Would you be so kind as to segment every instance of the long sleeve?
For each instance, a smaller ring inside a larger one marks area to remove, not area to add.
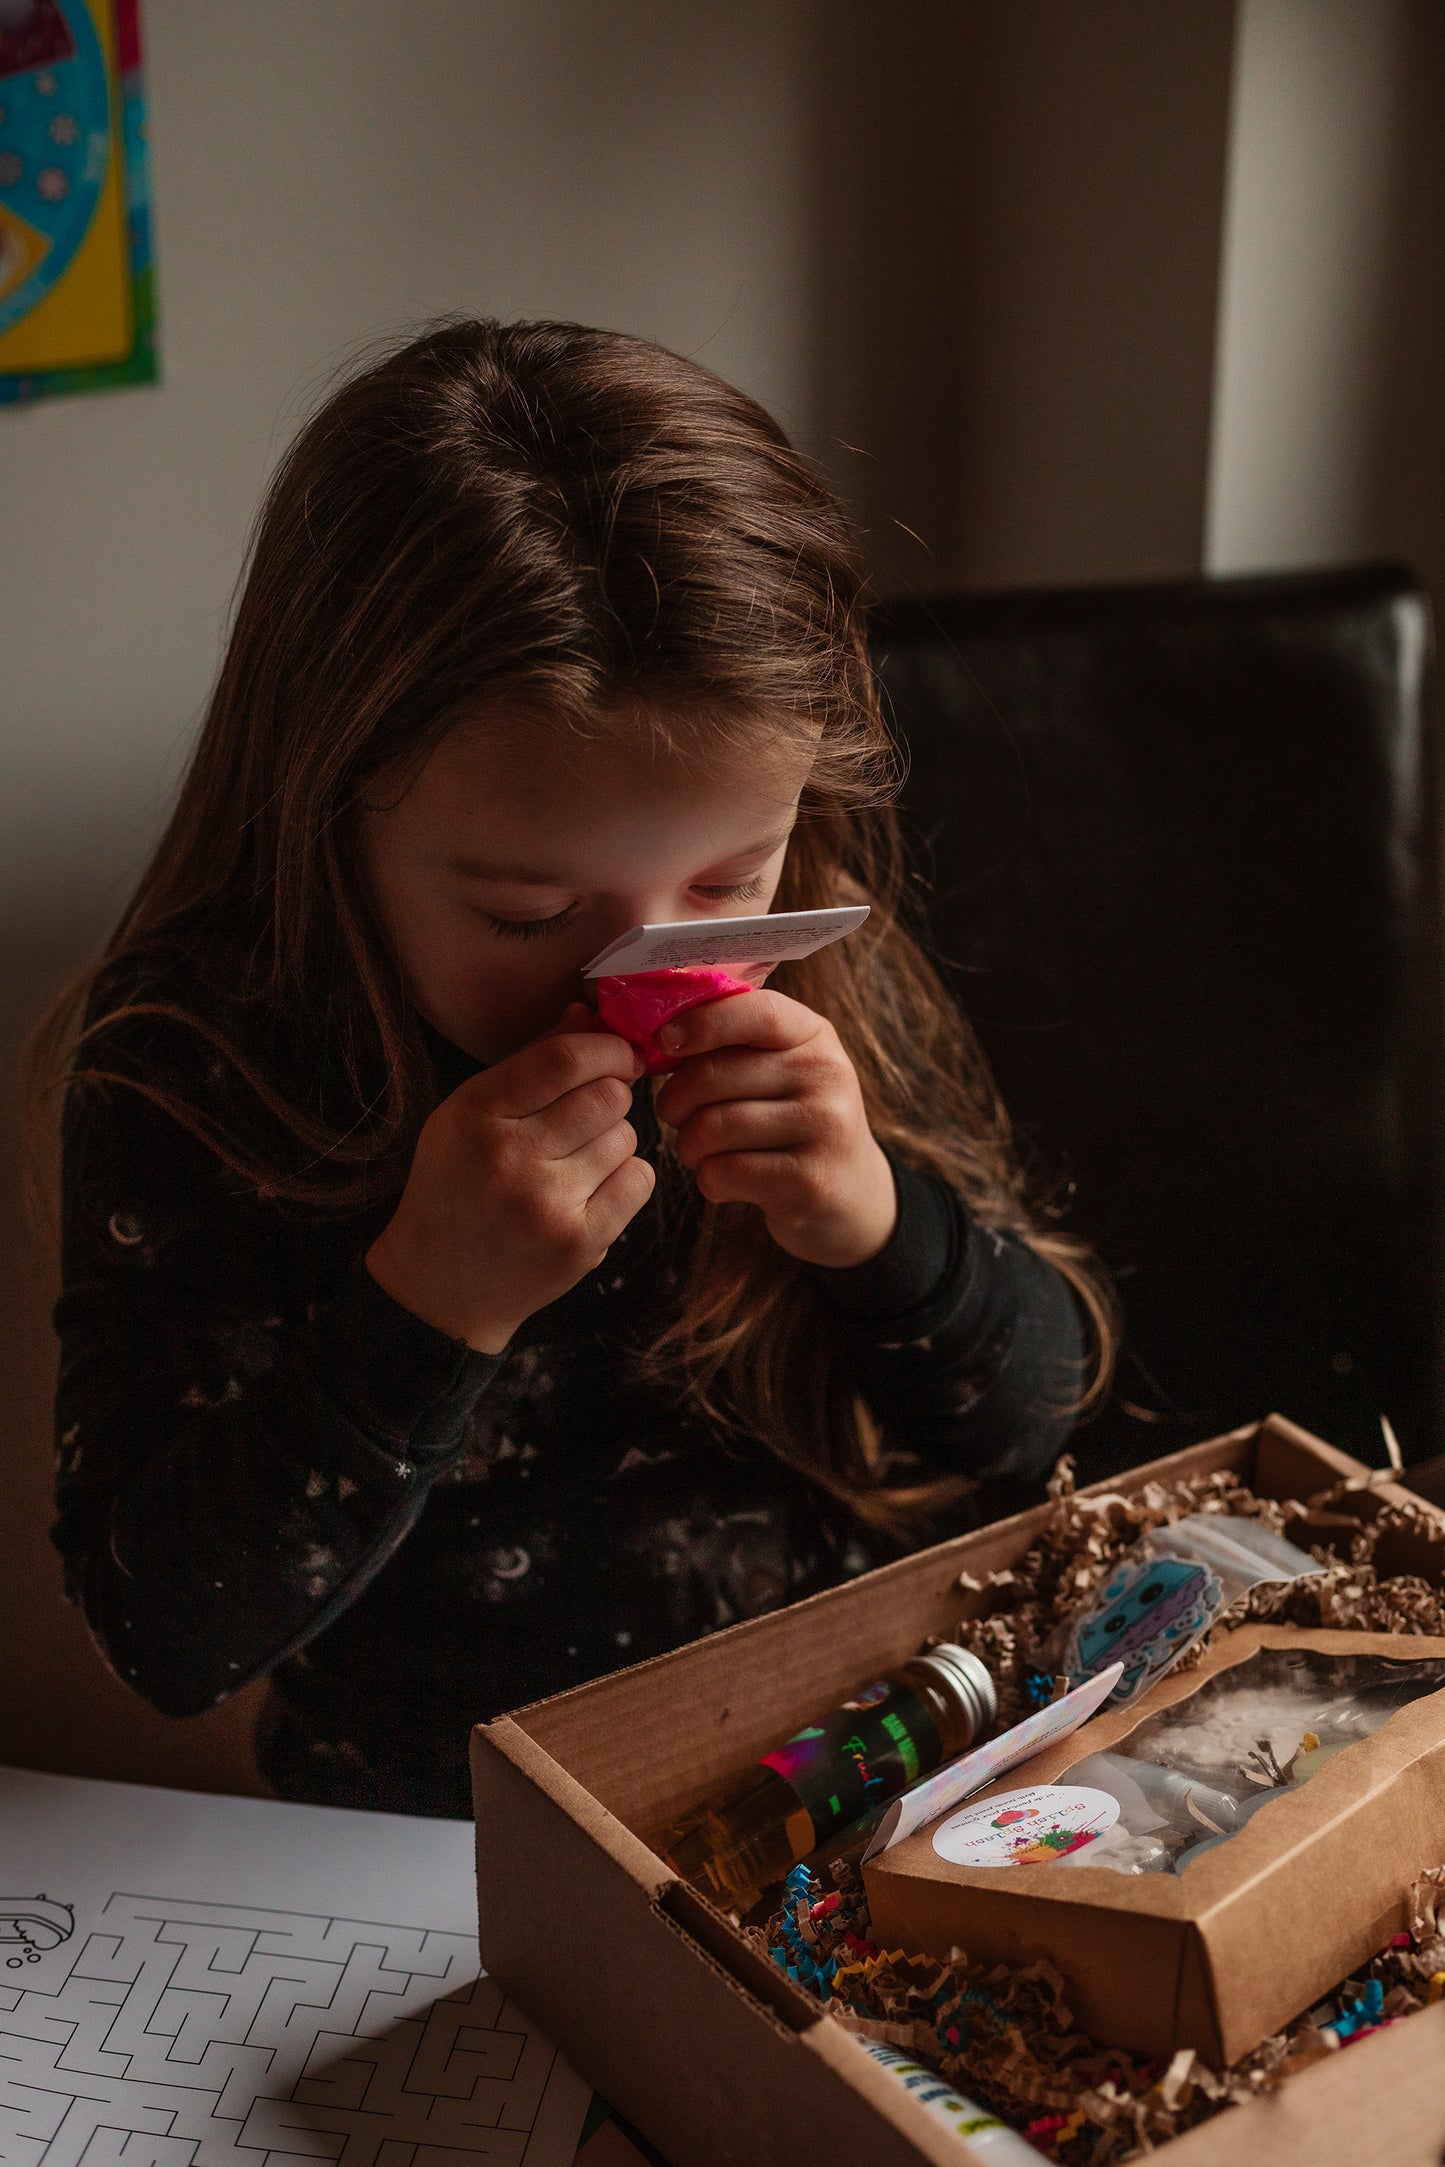
[[[189,1715],[266,1672],[274,1681],[263,1726],[263,1765],[283,1795],[423,1811],[466,1811],[466,1740],[474,1720],[831,1584],[884,1554],[833,1500],[756,1440],[727,1439],[655,1388],[633,1359],[669,1316],[689,1227],[687,1209],[641,1213],[597,1270],[527,1322],[499,1361],[472,1353],[398,1306],[371,1280],[362,1260],[389,1207],[342,1215],[298,1207],[246,1182],[132,1085],[88,1082],[74,1088],[66,1126],[56,1536],[72,1594],[118,1676],[168,1714]],[[1045,1469],[1063,1438],[1079,1382],[1080,1326],[1066,1284],[1025,1245],[982,1229],[946,1185],[897,1165],[899,1228],[881,1255],[848,1272],[814,1272],[837,1352],[878,1420],[896,1482],[953,1471],[988,1480],[984,1498]],[[257,1111],[195,1044],[123,1039],[96,1064],[148,1088],[183,1068],[181,1099],[236,1136]],[[644,1151],[656,1145],[645,1093],[634,1113]],[[473,1070],[457,1054],[437,1075],[444,1090]],[[251,1156],[279,1164],[279,1140],[261,1138]]]
[[[115,1673],[168,1714],[193,1714],[279,1662],[349,1606],[414,1525],[436,1476],[462,1451],[470,1413],[496,1365],[436,1332],[386,1297],[359,1262],[365,1231],[305,1226],[232,1178],[212,1155],[132,1088],[83,1086],[66,1116],[62,1294],[55,1316],[62,1347],[57,1400],[57,1541],[69,1587]]]
[[[928,1473],[953,1472],[1023,1483],[1047,1472],[1068,1434],[1084,1380],[1084,1344],[1079,1309],[1064,1277],[1019,1238],[981,1226],[948,1184],[910,1168],[891,1154],[900,1212],[893,1237],[880,1255],[855,1268],[811,1273],[839,1325],[838,1342],[895,1461],[910,1459]]]

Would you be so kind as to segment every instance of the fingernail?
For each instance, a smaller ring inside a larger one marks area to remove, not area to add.
[[[672,1023],[663,1027],[659,1034],[660,1043],[668,1052],[676,1052],[682,1047],[686,1034],[685,1027],[679,1023]]]

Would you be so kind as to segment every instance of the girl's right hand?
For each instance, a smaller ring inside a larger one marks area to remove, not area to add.
[[[560,1029],[469,1079],[435,1109],[422,1129],[405,1189],[392,1220],[365,1257],[370,1274],[392,1298],[442,1332],[483,1352],[498,1354],[525,1318],[563,1294],[602,1260],[609,1246],[652,1194],[655,1170],[636,1155],[637,1134],[626,1117],[642,1063],[627,1042],[609,1033],[572,1028],[571,1011]]]

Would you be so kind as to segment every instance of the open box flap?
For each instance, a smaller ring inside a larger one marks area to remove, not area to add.
[[[516,1726],[503,1719],[473,1733],[472,1761],[477,1814],[480,1948],[483,1965],[565,2050],[602,2095],[618,2105],[676,2167],[801,2167],[865,2159],[882,2167],[985,2163],[855,2048],[817,2003],[749,1947],[724,1918],[677,1880]]]

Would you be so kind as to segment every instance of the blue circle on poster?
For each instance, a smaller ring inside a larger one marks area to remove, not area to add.
[[[0,6],[0,333],[27,317],[64,276],[88,233],[107,177],[111,153],[110,96],[105,59],[86,0],[15,0]]]

